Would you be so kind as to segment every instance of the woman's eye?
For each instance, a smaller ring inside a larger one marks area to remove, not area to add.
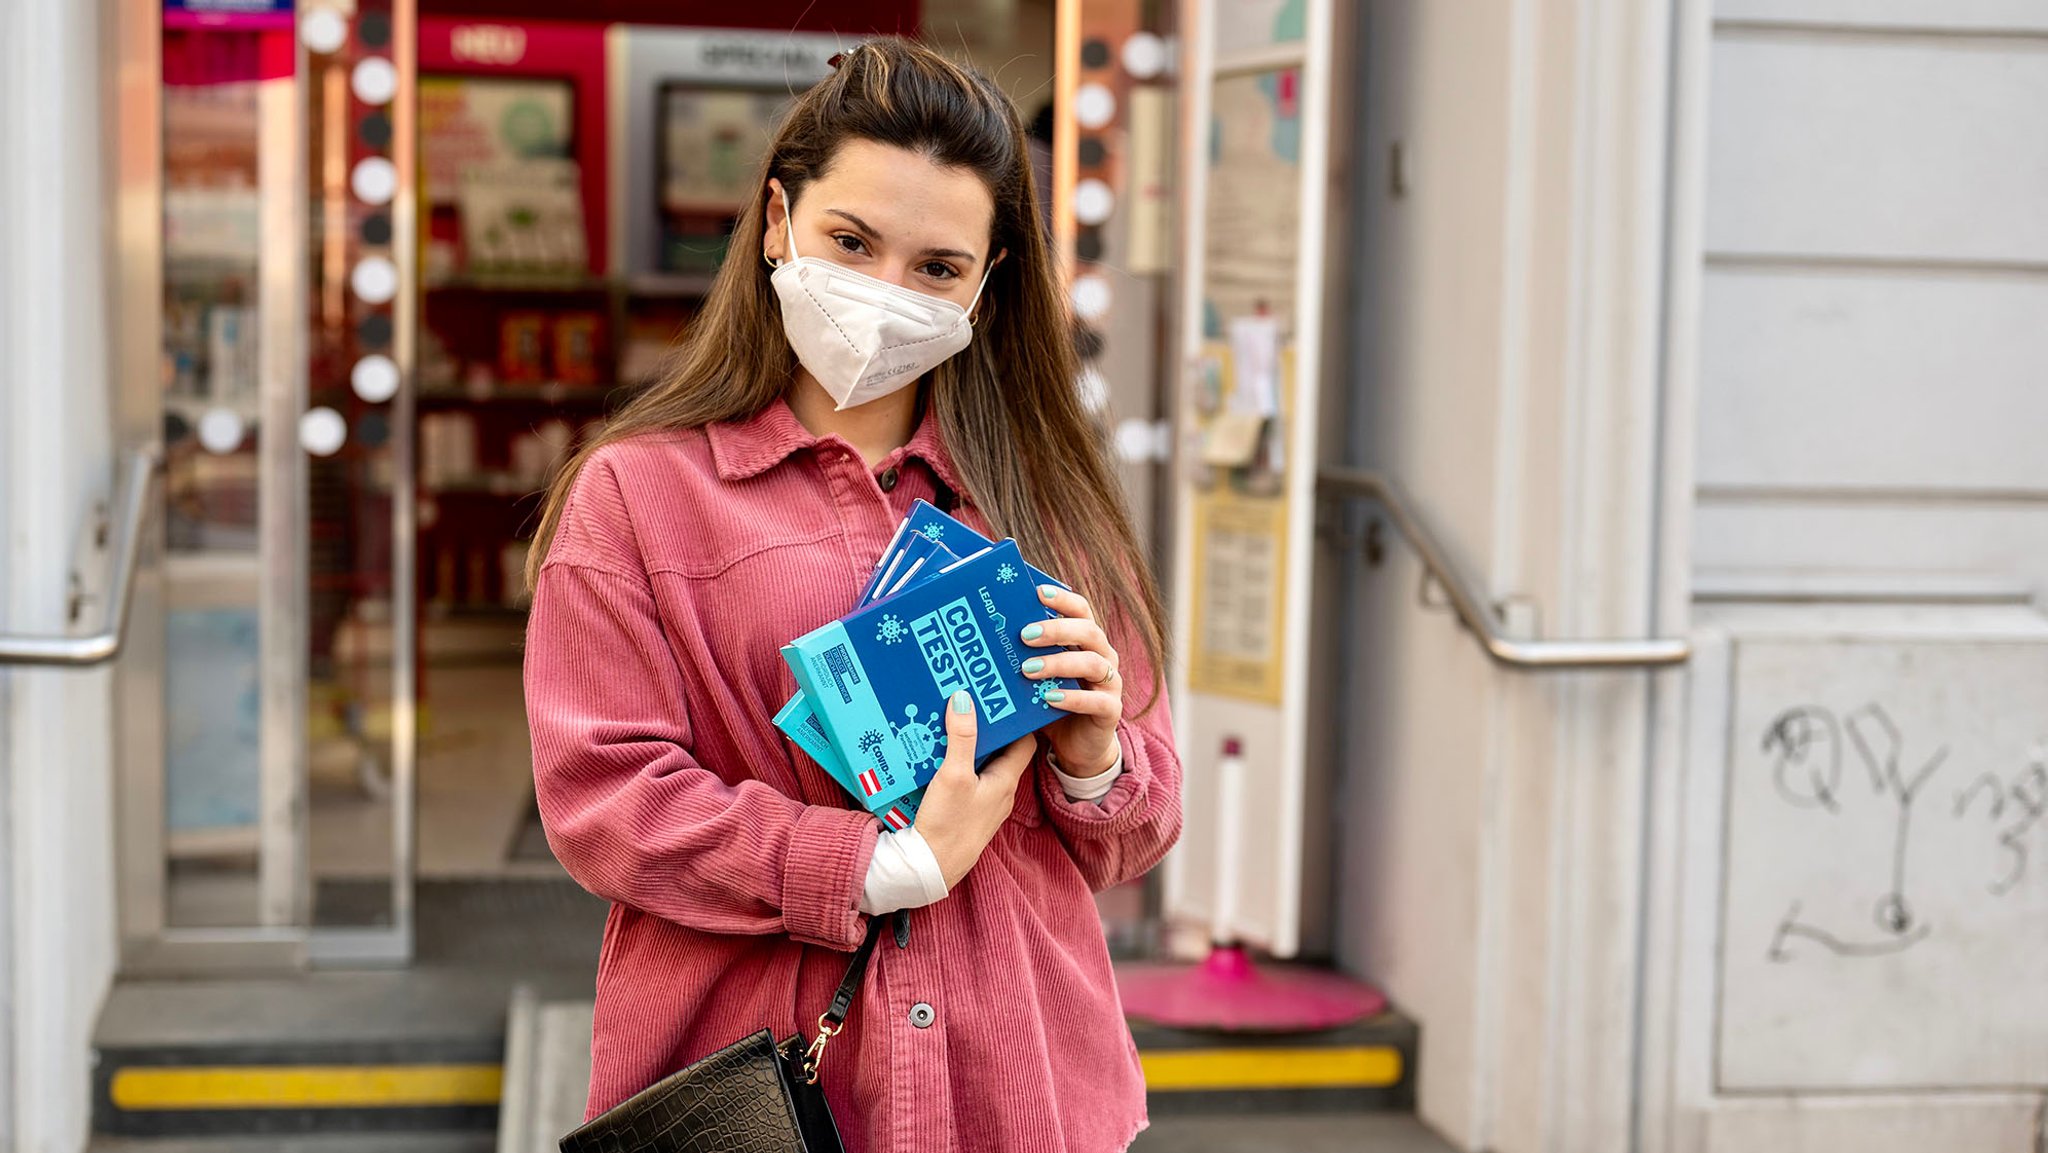
[[[949,265],[934,261],[925,265],[923,270],[926,275],[934,279],[949,279],[958,275],[957,271]]]
[[[853,234],[841,233],[834,235],[834,240],[845,253],[859,253],[864,251],[865,246],[861,239]]]

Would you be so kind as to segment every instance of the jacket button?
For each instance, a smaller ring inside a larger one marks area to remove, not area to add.
[[[884,470],[877,479],[881,490],[886,493],[891,492],[896,485],[899,478],[899,474],[896,468],[892,467]]]
[[[909,1019],[913,1026],[920,1029],[928,1028],[934,1023],[936,1016],[935,1010],[929,1003],[917,1002],[910,1010]]]

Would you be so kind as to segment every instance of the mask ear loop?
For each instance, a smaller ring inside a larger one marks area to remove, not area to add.
[[[797,250],[793,228],[793,214],[785,185],[778,189],[783,202],[785,210],[785,233],[792,261],[801,259],[800,255]]]
[[[777,189],[785,207],[785,234],[789,246],[791,259],[801,259],[796,249],[793,228],[793,221],[786,189],[786,187]],[[783,264],[764,252],[763,257],[765,263],[772,269],[779,269]]]
[[[989,279],[993,272],[994,266],[992,263],[985,271],[975,294],[966,309],[967,322],[972,329],[976,323],[975,309],[984,293]]]

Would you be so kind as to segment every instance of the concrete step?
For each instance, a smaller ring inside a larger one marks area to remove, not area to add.
[[[449,1135],[455,1149],[493,1146],[501,1092],[507,1000],[522,981],[555,997],[590,995],[605,903],[562,881],[425,882],[419,889],[417,964],[397,971],[323,971],[241,978],[118,980],[94,1031],[94,1128],[101,1137],[208,1139],[262,1135],[255,1148],[282,1148],[281,1140],[334,1136],[362,1142],[382,1134],[405,1134],[393,1148],[413,1148],[429,1134]]]
[[[1153,1116],[1338,1112],[1408,1112],[1414,1108],[1414,1072],[1419,1032],[1414,1022],[1391,1010],[1351,1026],[1309,1033],[1224,1033],[1171,1029],[1134,1020],[1130,1023],[1146,1076],[1150,1112]]]
[[[103,1153],[267,1150],[348,1153],[414,1148],[427,1153],[501,1147],[508,1153],[552,1153],[555,1139],[579,1124],[588,1080],[592,988],[605,905],[566,882],[501,882],[421,885],[417,964],[398,971],[311,972],[284,976],[118,981],[102,1012],[95,1038],[95,1127]],[[1403,1112],[1412,1109],[1417,1028],[1396,1012],[1344,1029],[1296,1035],[1194,1033],[1132,1023],[1151,1092],[1151,1113],[1162,1125],[1179,1115]]]

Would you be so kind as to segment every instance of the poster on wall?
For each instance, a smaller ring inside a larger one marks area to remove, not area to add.
[[[774,130],[793,99],[787,92],[710,89],[671,84],[662,90],[662,124],[661,205],[669,213],[736,214],[752,191],[752,181],[771,141]]]
[[[505,170],[526,161],[557,161],[573,155],[574,90],[567,80],[439,75],[422,77],[418,88],[423,178],[428,202],[439,206],[454,203],[461,195],[465,172],[474,169]]]
[[[1306,36],[1307,0],[1232,0],[1215,6],[1214,18],[1218,44],[1241,50],[1252,50],[1301,41]]]
[[[1209,338],[1223,338],[1226,319],[1258,312],[1286,319],[1294,314],[1296,258],[1300,240],[1299,203],[1295,197],[1275,194],[1275,190],[1296,188],[1300,181],[1301,126],[1298,69],[1285,69],[1220,79],[1213,88],[1209,186],[1205,225],[1204,327]]]
[[[1195,597],[1188,674],[1191,689],[1267,704],[1279,704],[1282,680],[1283,588],[1287,561],[1285,502],[1225,491],[1202,494],[1196,501],[1193,556]]]
[[[678,82],[663,85],[660,91],[659,204],[663,228],[663,267],[674,272],[709,272],[721,262],[738,214],[754,190],[754,180],[778,125],[794,98],[787,89],[709,87]]]
[[[1271,190],[1296,186],[1300,180],[1298,72],[1288,69],[1222,79],[1214,87],[1208,202],[1204,225],[1203,337],[1191,400],[1198,441],[1192,460],[1192,553],[1188,683],[1189,689],[1267,705],[1282,703],[1287,567],[1287,424],[1293,401],[1292,335],[1299,201]]]

